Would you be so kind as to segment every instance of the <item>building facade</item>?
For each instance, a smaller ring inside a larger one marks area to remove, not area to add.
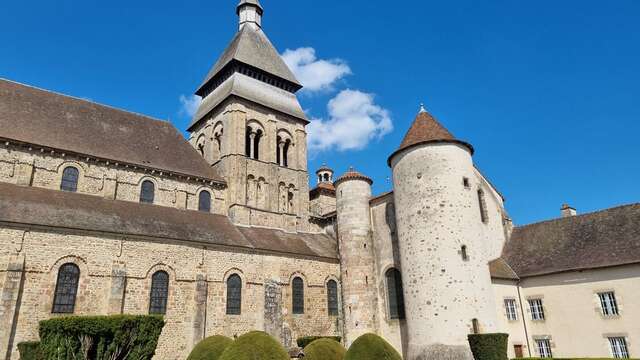
[[[269,333],[291,348],[298,336],[339,335],[348,347],[359,335],[373,331],[386,339],[408,359],[473,359],[466,339],[469,333],[508,332],[510,357],[630,357],[640,353],[640,312],[635,305],[640,297],[640,205],[630,205],[583,215],[564,205],[561,218],[525,226],[514,226],[506,211],[502,195],[473,164],[473,145],[457,138],[422,107],[398,149],[386,160],[393,173],[393,191],[373,197],[370,178],[351,168],[337,179],[327,165],[316,171],[311,190],[307,165],[306,117],[295,95],[302,87],[264,33],[261,23],[264,11],[258,0],[242,0],[237,7],[239,30],[196,91],[203,100],[184,138],[170,123],[83,100],[0,79],[0,351],[5,359],[18,359],[17,343],[38,339],[38,321],[69,315],[162,314],[167,320],[157,351],[157,359],[184,359],[198,341],[214,334],[233,336],[258,329]]]

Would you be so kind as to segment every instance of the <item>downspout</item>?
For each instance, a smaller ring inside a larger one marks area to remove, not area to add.
[[[528,354],[530,358],[532,356],[530,344],[526,321],[524,310],[524,306],[521,295],[520,288],[520,280],[518,280],[516,284],[517,291],[518,293],[518,297],[520,301],[521,314],[522,318],[524,332],[526,340]]]

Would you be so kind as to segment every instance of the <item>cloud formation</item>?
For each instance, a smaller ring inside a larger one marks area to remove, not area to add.
[[[180,114],[185,115],[189,117],[193,117],[197,111],[200,104],[202,100],[200,96],[194,95],[186,96],[181,94],[179,98],[181,105]]]
[[[364,149],[371,140],[378,139],[392,131],[393,127],[389,111],[374,103],[374,95],[356,90],[347,89],[340,92],[327,104],[329,119],[313,119],[307,127],[308,135],[308,145],[310,151],[325,151],[334,149],[340,151]]]
[[[337,59],[328,59],[330,60],[317,59],[315,49],[308,47],[304,47],[293,50],[288,49],[282,54],[282,58],[304,87],[302,91],[313,92],[332,89],[333,84],[347,75],[351,74],[351,69],[343,60]]]

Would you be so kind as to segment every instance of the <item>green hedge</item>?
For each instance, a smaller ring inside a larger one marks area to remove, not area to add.
[[[475,360],[508,360],[507,352],[508,344],[508,334],[500,333],[492,333],[488,334],[472,334],[468,335],[469,344]]]
[[[224,352],[218,360],[290,360],[288,353],[279,342],[265,332],[258,331],[254,331],[238,337]]]
[[[402,360],[401,355],[384,339],[374,334],[369,333],[361,336],[355,340],[345,355],[344,360]]]
[[[224,351],[234,340],[224,336],[215,335],[207,338],[199,342],[194,348],[191,352],[187,359],[188,360],[218,360]]]
[[[296,339],[296,342],[299,348],[306,348],[309,344],[316,340],[321,339],[328,338],[326,339],[331,339],[339,343],[341,342],[342,338],[339,336],[305,336]]]
[[[17,345],[20,355],[20,360],[44,360],[45,358],[40,349],[40,342],[33,341],[29,342],[22,342]]]
[[[41,341],[40,348],[46,359],[77,359],[94,360],[111,359],[115,360],[126,359],[147,360],[153,357],[161,331],[164,325],[164,320],[158,316],[143,316],[119,315],[117,316],[64,317],[41,321],[39,331]]]
[[[531,357],[528,357],[524,358],[516,358],[511,360],[613,360],[613,358],[541,358]],[[635,359],[631,358],[633,359],[626,359],[629,360],[640,360],[640,359]]]
[[[304,360],[343,360],[346,350],[341,344],[333,339],[327,338],[321,338],[314,341],[310,344],[304,348]]]

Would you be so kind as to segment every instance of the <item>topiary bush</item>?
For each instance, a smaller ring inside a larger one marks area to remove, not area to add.
[[[314,341],[304,348],[304,360],[343,360],[346,352],[346,350],[340,343],[333,339],[329,338],[321,338]]]
[[[341,342],[342,338],[339,336],[305,336],[296,339],[296,342],[299,348],[306,348],[309,344],[316,340],[320,339],[324,339],[326,338],[331,339],[339,343]]]
[[[40,349],[40,342],[32,341],[28,342],[22,342],[17,345],[21,360],[44,360],[45,358]]]
[[[288,354],[279,342],[265,332],[258,331],[254,331],[238,337],[230,346],[228,346],[218,360],[290,360]]]
[[[374,334],[369,333],[361,336],[355,340],[345,355],[344,360],[402,360],[401,355],[384,339]]]
[[[216,335],[207,338],[199,342],[194,348],[191,352],[187,359],[188,360],[218,360],[224,351],[234,340],[224,336]]]
[[[507,352],[508,344],[508,334],[500,333],[491,333],[487,334],[472,334],[468,335],[469,344],[475,360],[508,360]]]
[[[132,359],[147,360],[153,357],[161,331],[164,325],[164,320],[158,316],[141,316],[120,315],[116,316],[64,317],[47,320],[40,322],[39,333],[41,341],[40,348],[46,359],[89,359],[94,360],[109,359],[113,360]]]

